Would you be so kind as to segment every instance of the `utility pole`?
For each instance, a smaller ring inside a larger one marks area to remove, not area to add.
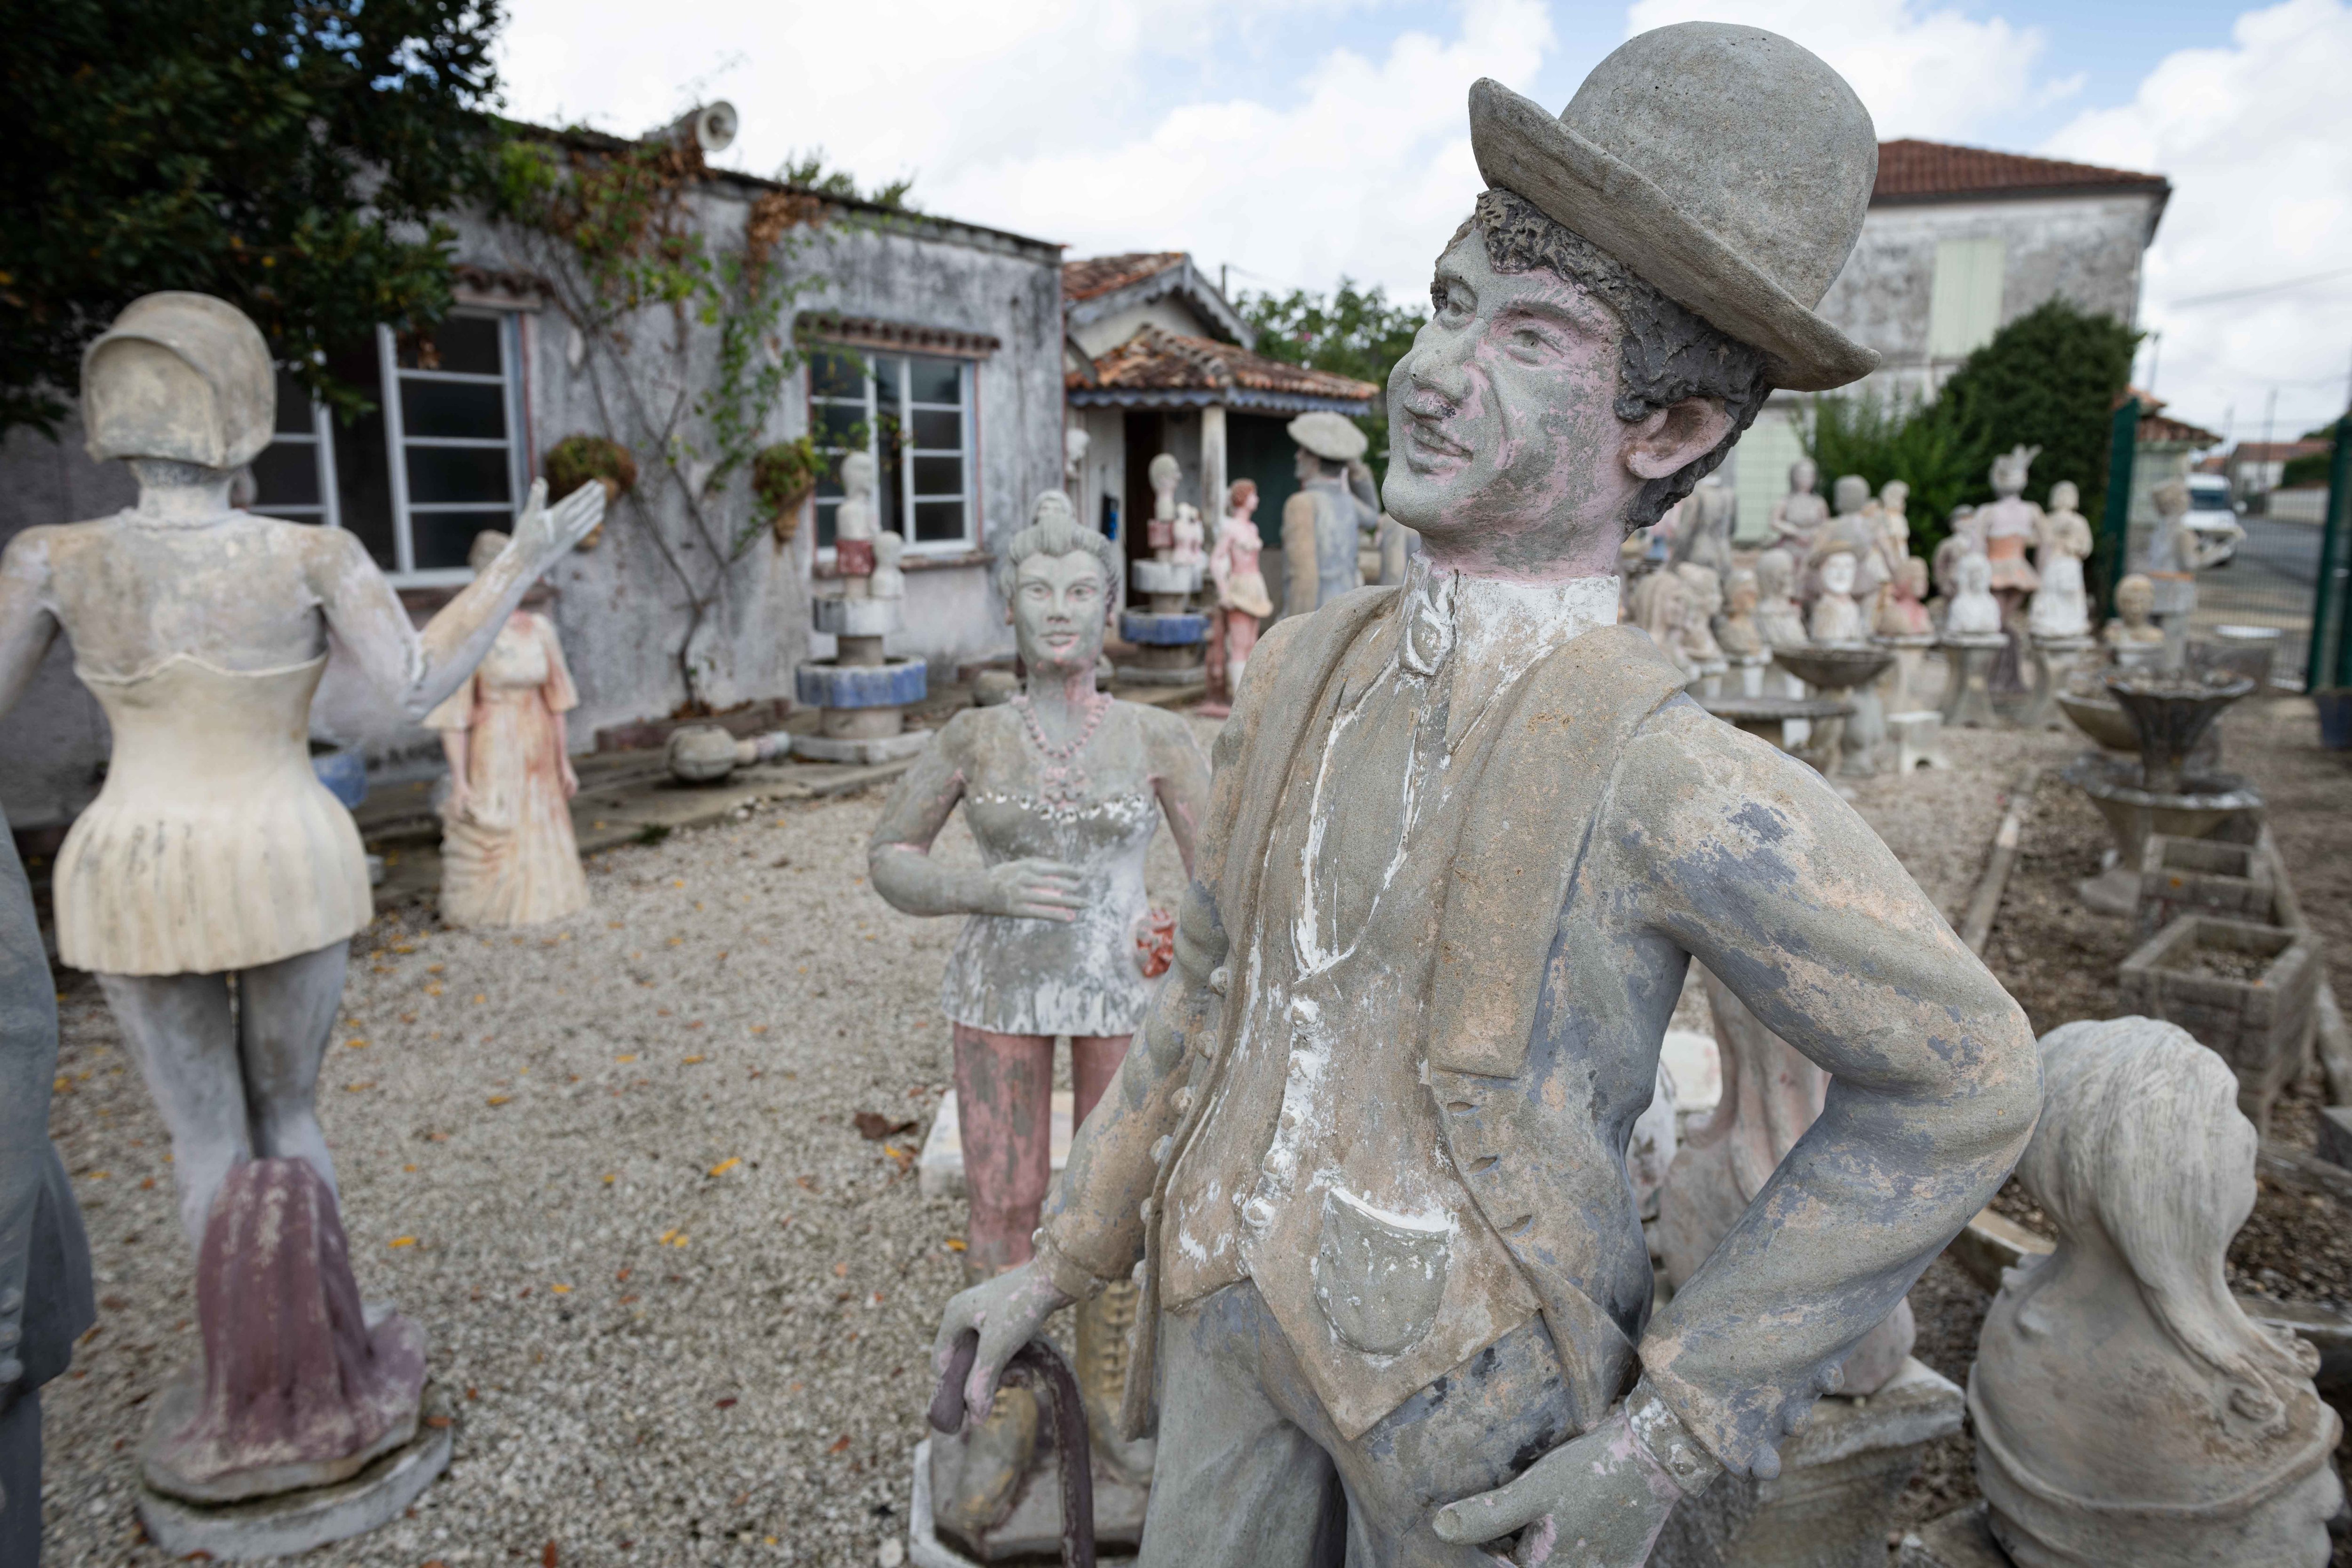
[[[2150,367],[2146,389],[2152,398],[2156,395],[2162,332],[2160,329],[2150,333]]]

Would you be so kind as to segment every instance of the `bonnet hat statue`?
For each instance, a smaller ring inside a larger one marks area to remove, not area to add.
[[[1391,378],[1387,510],[1423,541],[1402,584],[1349,592],[1268,634],[1224,728],[1169,975],[1045,1206],[1030,1260],[949,1304],[932,1363],[966,1408],[985,1414],[1006,1361],[1058,1307],[1133,1277],[1142,1286],[1121,1424],[1140,1431],[1160,1400],[1153,1489],[1139,1550],[1145,1568],[1306,1568],[1339,1539],[1357,1566],[1644,1563],[1673,1509],[1729,1472],[1763,1479],[1846,1358],[2008,1174],[2038,1106],[2033,1045],[2022,1015],[1864,823],[1801,762],[1707,714],[1682,692],[1688,677],[1639,627],[1617,625],[1619,548],[1712,471],[1775,386],[1833,388],[1876,363],[1815,310],[1859,235],[1877,163],[1870,117],[1836,72],[1790,40],[1753,27],[1689,23],[1640,35],[1600,63],[1559,117],[1488,80],[1470,89],[1471,142],[1487,186],[1436,261],[1433,313]],[[1658,1311],[1624,1134],[1652,1100],[1667,1009],[1696,959],[1832,1080],[1821,1117],[1681,1291]]]

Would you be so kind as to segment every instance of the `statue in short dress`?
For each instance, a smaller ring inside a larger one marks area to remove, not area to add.
[[[1158,1397],[1158,1452],[1139,1561],[1199,1568],[1307,1564],[1339,1542],[1358,1566],[1643,1563],[1673,1508],[1727,1470],[1765,1476],[1839,1366],[2007,1176],[2040,1102],[2026,1020],[1870,828],[1805,763],[1705,712],[1649,637],[1619,623],[1618,547],[1715,468],[1776,384],[1821,390],[1859,380],[1876,361],[1813,311],[1860,234],[1878,146],[1867,112],[1832,69],[1789,40],[1750,26],[1686,23],[1638,35],[1601,62],[1559,118],[1490,80],[1471,89],[1471,143],[1488,186],[1435,264],[1433,313],[1390,378],[1388,509],[1424,542],[1402,586],[1347,594],[1269,632],[1216,746],[1216,773],[1169,976],[1112,1088],[1079,1132],[1028,1264],[956,1297],[943,1316],[934,1370],[971,1343],[967,1407],[987,1411],[1006,1360],[1055,1309],[1143,1270],[1123,1427],[1138,1431]],[[1681,1291],[1661,1310],[1624,1151],[1653,1094],[1667,1018],[1695,956],[1832,1081],[1813,1126]]]
[[[510,615],[476,672],[424,721],[441,736],[451,781],[443,816],[442,917],[451,925],[499,927],[542,923],[577,914],[590,904],[568,803],[580,787],[569,755],[565,714],[579,702],[553,625],[543,616],[520,609]],[[477,573],[486,571],[509,542],[504,532],[486,531],[475,539],[468,563]]]
[[[2068,638],[2086,637],[2091,629],[2083,563],[2094,551],[2094,539],[2087,521],[2077,511],[2079,490],[2071,480],[2052,485],[2049,508],[2042,517],[2037,567],[2040,583],[2028,611],[2028,630],[2039,638]]]
[[[509,544],[419,632],[359,541],[349,532],[252,515],[231,507],[233,477],[270,441],[277,381],[268,346],[253,323],[228,303],[196,293],[160,293],[133,301],[84,354],[83,422],[93,458],[127,459],[140,483],[137,504],[109,519],[24,530],[0,557],[0,710],[14,701],[60,628],[113,731],[110,768],[100,795],[74,824],[53,868],[58,950],[65,965],[92,971],[170,1128],[184,1230],[210,1257],[208,1226],[243,1225],[247,1211],[217,1196],[234,1168],[257,1160],[306,1162],[331,1222],[335,1175],[313,1104],[317,1077],[341,997],[349,942],[373,914],[365,859],[353,819],[315,777],[306,743],[310,700],[327,663],[329,638],[413,717],[422,718],[471,676],[533,580],[601,521],[607,491],[592,482],[551,509],[535,484]],[[205,1458],[205,1488],[235,1488],[240,1455],[215,1445]],[[198,1307],[209,1347],[216,1308],[200,1276]],[[379,1347],[396,1338],[397,1314],[375,1329]],[[329,1468],[351,1456],[297,1452]],[[278,1454],[256,1473],[284,1473],[287,1456]],[[289,1345],[280,1365],[306,1364]]]
[[[1261,622],[1274,611],[1261,566],[1263,542],[1254,517],[1259,498],[1255,482],[1244,478],[1230,484],[1227,507],[1207,563],[1214,592],[1210,644],[1211,700],[1200,708],[1204,716],[1223,717],[1243,679],[1249,654],[1255,645]]]
[[[1819,468],[1811,458],[1800,458],[1790,466],[1788,476],[1789,490],[1772,508],[1769,522],[1775,545],[1789,551],[1797,561],[1803,562],[1811,552],[1816,534],[1831,517],[1828,503],[1815,491],[1819,481]]]
[[[2225,1563],[2321,1568],[2331,1560],[2329,1521],[2345,1500],[2333,1458],[2343,1424],[2313,1386],[2320,1354],[2298,1336],[2250,1320],[2226,1282],[2225,1254],[2256,1203],[2257,1130],[2239,1108],[2237,1078],[2221,1058],[2169,1022],[2126,1017],[2064,1025],[2043,1037],[2044,1107],[2017,1178],[2058,1232],[2055,1251],[2009,1271],[1985,1319],[1968,1386],[1978,1475],[1993,1535],[2021,1568],[2095,1563],[2183,1568]]]
[[[961,711],[944,727],[894,790],[870,840],[871,876],[877,893],[907,913],[967,917],[942,980],[942,1006],[952,1025],[960,1123],[971,1211],[964,1267],[979,1281],[1025,1264],[1047,1184],[1054,1038],[1070,1037],[1076,1118],[1083,1123],[1113,1079],[1155,992],[1148,968],[1144,857],[1163,816],[1188,868],[1207,800],[1207,767],[1184,718],[1159,708],[1116,700],[1095,686],[1119,555],[1110,541],[1075,521],[1066,496],[1048,491],[1004,548],[997,573],[1026,674],[1024,690],[1007,703]],[[1148,1469],[1148,1451],[1119,1444],[1112,1423],[1134,1297],[1114,1291],[1097,1298],[1079,1317],[1079,1368],[1100,1453],[1129,1472]],[[963,1465],[940,1508],[945,1521],[972,1532],[1003,1503],[1025,1466],[1034,1413],[997,1416],[978,1462]],[[960,803],[985,864],[981,870],[952,869],[931,859],[929,847]]]

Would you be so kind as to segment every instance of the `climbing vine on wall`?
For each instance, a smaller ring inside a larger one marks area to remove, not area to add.
[[[822,278],[793,275],[789,264],[832,210],[822,196],[797,189],[768,190],[751,202],[740,237],[714,239],[688,196],[712,175],[690,138],[625,143],[604,138],[515,135],[499,146],[491,199],[579,338],[577,349],[608,432],[656,465],[656,483],[640,484],[628,498],[687,600],[687,622],[675,654],[690,712],[708,711],[711,668],[701,636],[727,595],[732,571],[768,530],[745,482],[800,358],[786,324],[795,300],[824,287]],[[688,524],[687,537],[674,541],[654,523],[653,509],[665,495],[677,498]]]

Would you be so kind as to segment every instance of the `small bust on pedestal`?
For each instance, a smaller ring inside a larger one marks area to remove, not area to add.
[[[1875,630],[1880,637],[1891,637],[1932,636],[1933,625],[1923,600],[1928,587],[1928,568],[1926,561],[1918,557],[1907,555],[1902,557],[1888,591],[1882,598]]]
[[[1853,596],[1857,575],[1857,555],[1843,541],[1835,542],[1818,565],[1820,592],[1813,604],[1808,629],[1812,642],[1822,645],[1851,645],[1862,642],[1864,630],[1860,608]]]
[[[1791,595],[1795,573],[1795,558],[1786,550],[1776,548],[1764,551],[1757,559],[1755,571],[1759,595],[1756,616],[1759,629],[1769,646],[1800,647],[1810,642],[1801,612]]]
[[[2133,573],[2117,584],[2115,598],[2116,616],[2106,624],[2100,636],[2113,661],[2118,668],[2152,668],[2160,661],[2166,642],[2165,631],[2152,619],[2157,595],[2153,584],[2146,575]]]
[[[1954,568],[1954,590],[1946,616],[1943,631],[1947,637],[1999,637],[2002,631],[2001,605],[1991,593],[1992,567],[1988,556],[1971,550],[1959,557]]]
[[[2251,1321],[2228,1289],[2224,1255],[2255,1205],[2257,1131],[2238,1107],[2239,1082],[2223,1059],[2168,1022],[2127,1017],[2065,1025],[2042,1038],[2044,1109],[2016,1177],[2058,1230],[2057,1249],[2008,1272],[1985,1321],[1968,1389],[1992,1535],[2019,1564],[2108,1563],[2169,1568],[2224,1563],[2319,1568],[2330,1559],[2328,1522],[2345,1495],[2330,1458],[2343,1426],[2312,1384],[2319,1352],[2297,1338]]]

